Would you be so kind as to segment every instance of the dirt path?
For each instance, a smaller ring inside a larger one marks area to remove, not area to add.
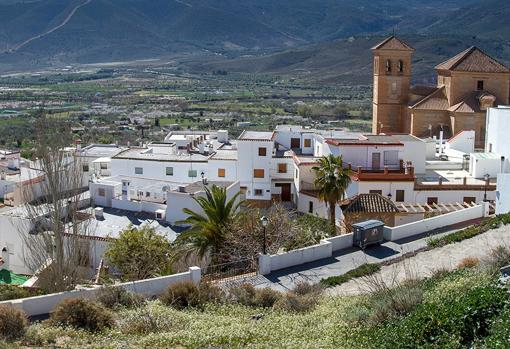
[[[74,16],[78,9],[89,4],[93,0],[86,0],[86,1],[74,7],[62,23],[57,26],[52,28],[49,30],[45,32],[30,38],[19,44],[9,50],[10,52],[14,52],[22,48],[31,42],[35,40],[37,40],[52,33],[66,25],[72,18]]]
[[[435,271],[441,269],[446,269],[450,270],[455,269],[462,260],[467,257],[474,257],[482,260],[488,257],[493,249],[499,246],[505,246],[510,248],[510,226],[503,226],[503,227],[489,231],[483,234],[461,242],[424,252],[403,261],[387,266],[383,266],[380,271],[375,276],[390,285],[396,282],[402,281],[408,278],[424,278],[429,276]],[[328,290],[328,293],[332,295],[353,295],[366,293],[370,290],[367,282],[363,278],[359,278]]]

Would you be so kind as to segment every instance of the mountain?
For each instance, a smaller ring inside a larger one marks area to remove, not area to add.
[[[409,34],[476,36],[482,38],[497,37],[504,41],[504,33],[510,32],[510,8],[505,0],[309,0],[75,0],[0,0],[0,71],[64,64],[119,61],[172,56],[185,53],[222,55],[232,58],[248,54],[258,55],[363,35],[387,34],[395,29],[400,33]]]

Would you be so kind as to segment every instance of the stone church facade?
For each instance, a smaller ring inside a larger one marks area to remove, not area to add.
[[[411,86],[412,58],[415,49],[393,35],[373,48],[374,62],[373,133],[407,133],[420,137],[437,136],[442,129],[446,138],[450,137],[464,130],[474,130],[476,134],[476,147],[484,147],[487,108],[503,104],[509,104],[510,96],[510,69],[476,47],[472,47],[435,67],[438,77],[436,86]]]

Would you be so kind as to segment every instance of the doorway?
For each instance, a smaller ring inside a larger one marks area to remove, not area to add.
[[[372,153],[372,169],[377,170],[381,169],[380,168],[381,153]]]
[[[300,145],[300,138],[291,138],[291,149],[294,149],[302,147]]]
[[[274,185],[281,188],[281,194],[280,198],[282,202],[290,202],[292,198],[291,191],[291,184],[289,183],[278,183]]]

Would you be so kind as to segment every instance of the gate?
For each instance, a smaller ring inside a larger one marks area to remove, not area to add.
[[[248,258],[250,259],[245,259],[227,263],[215,265],[210,265],[206,267],[202,276],[202,280],[206,282],[227,282],[245,278],[257,275],[258,269],[258,260],[254,258]]]

